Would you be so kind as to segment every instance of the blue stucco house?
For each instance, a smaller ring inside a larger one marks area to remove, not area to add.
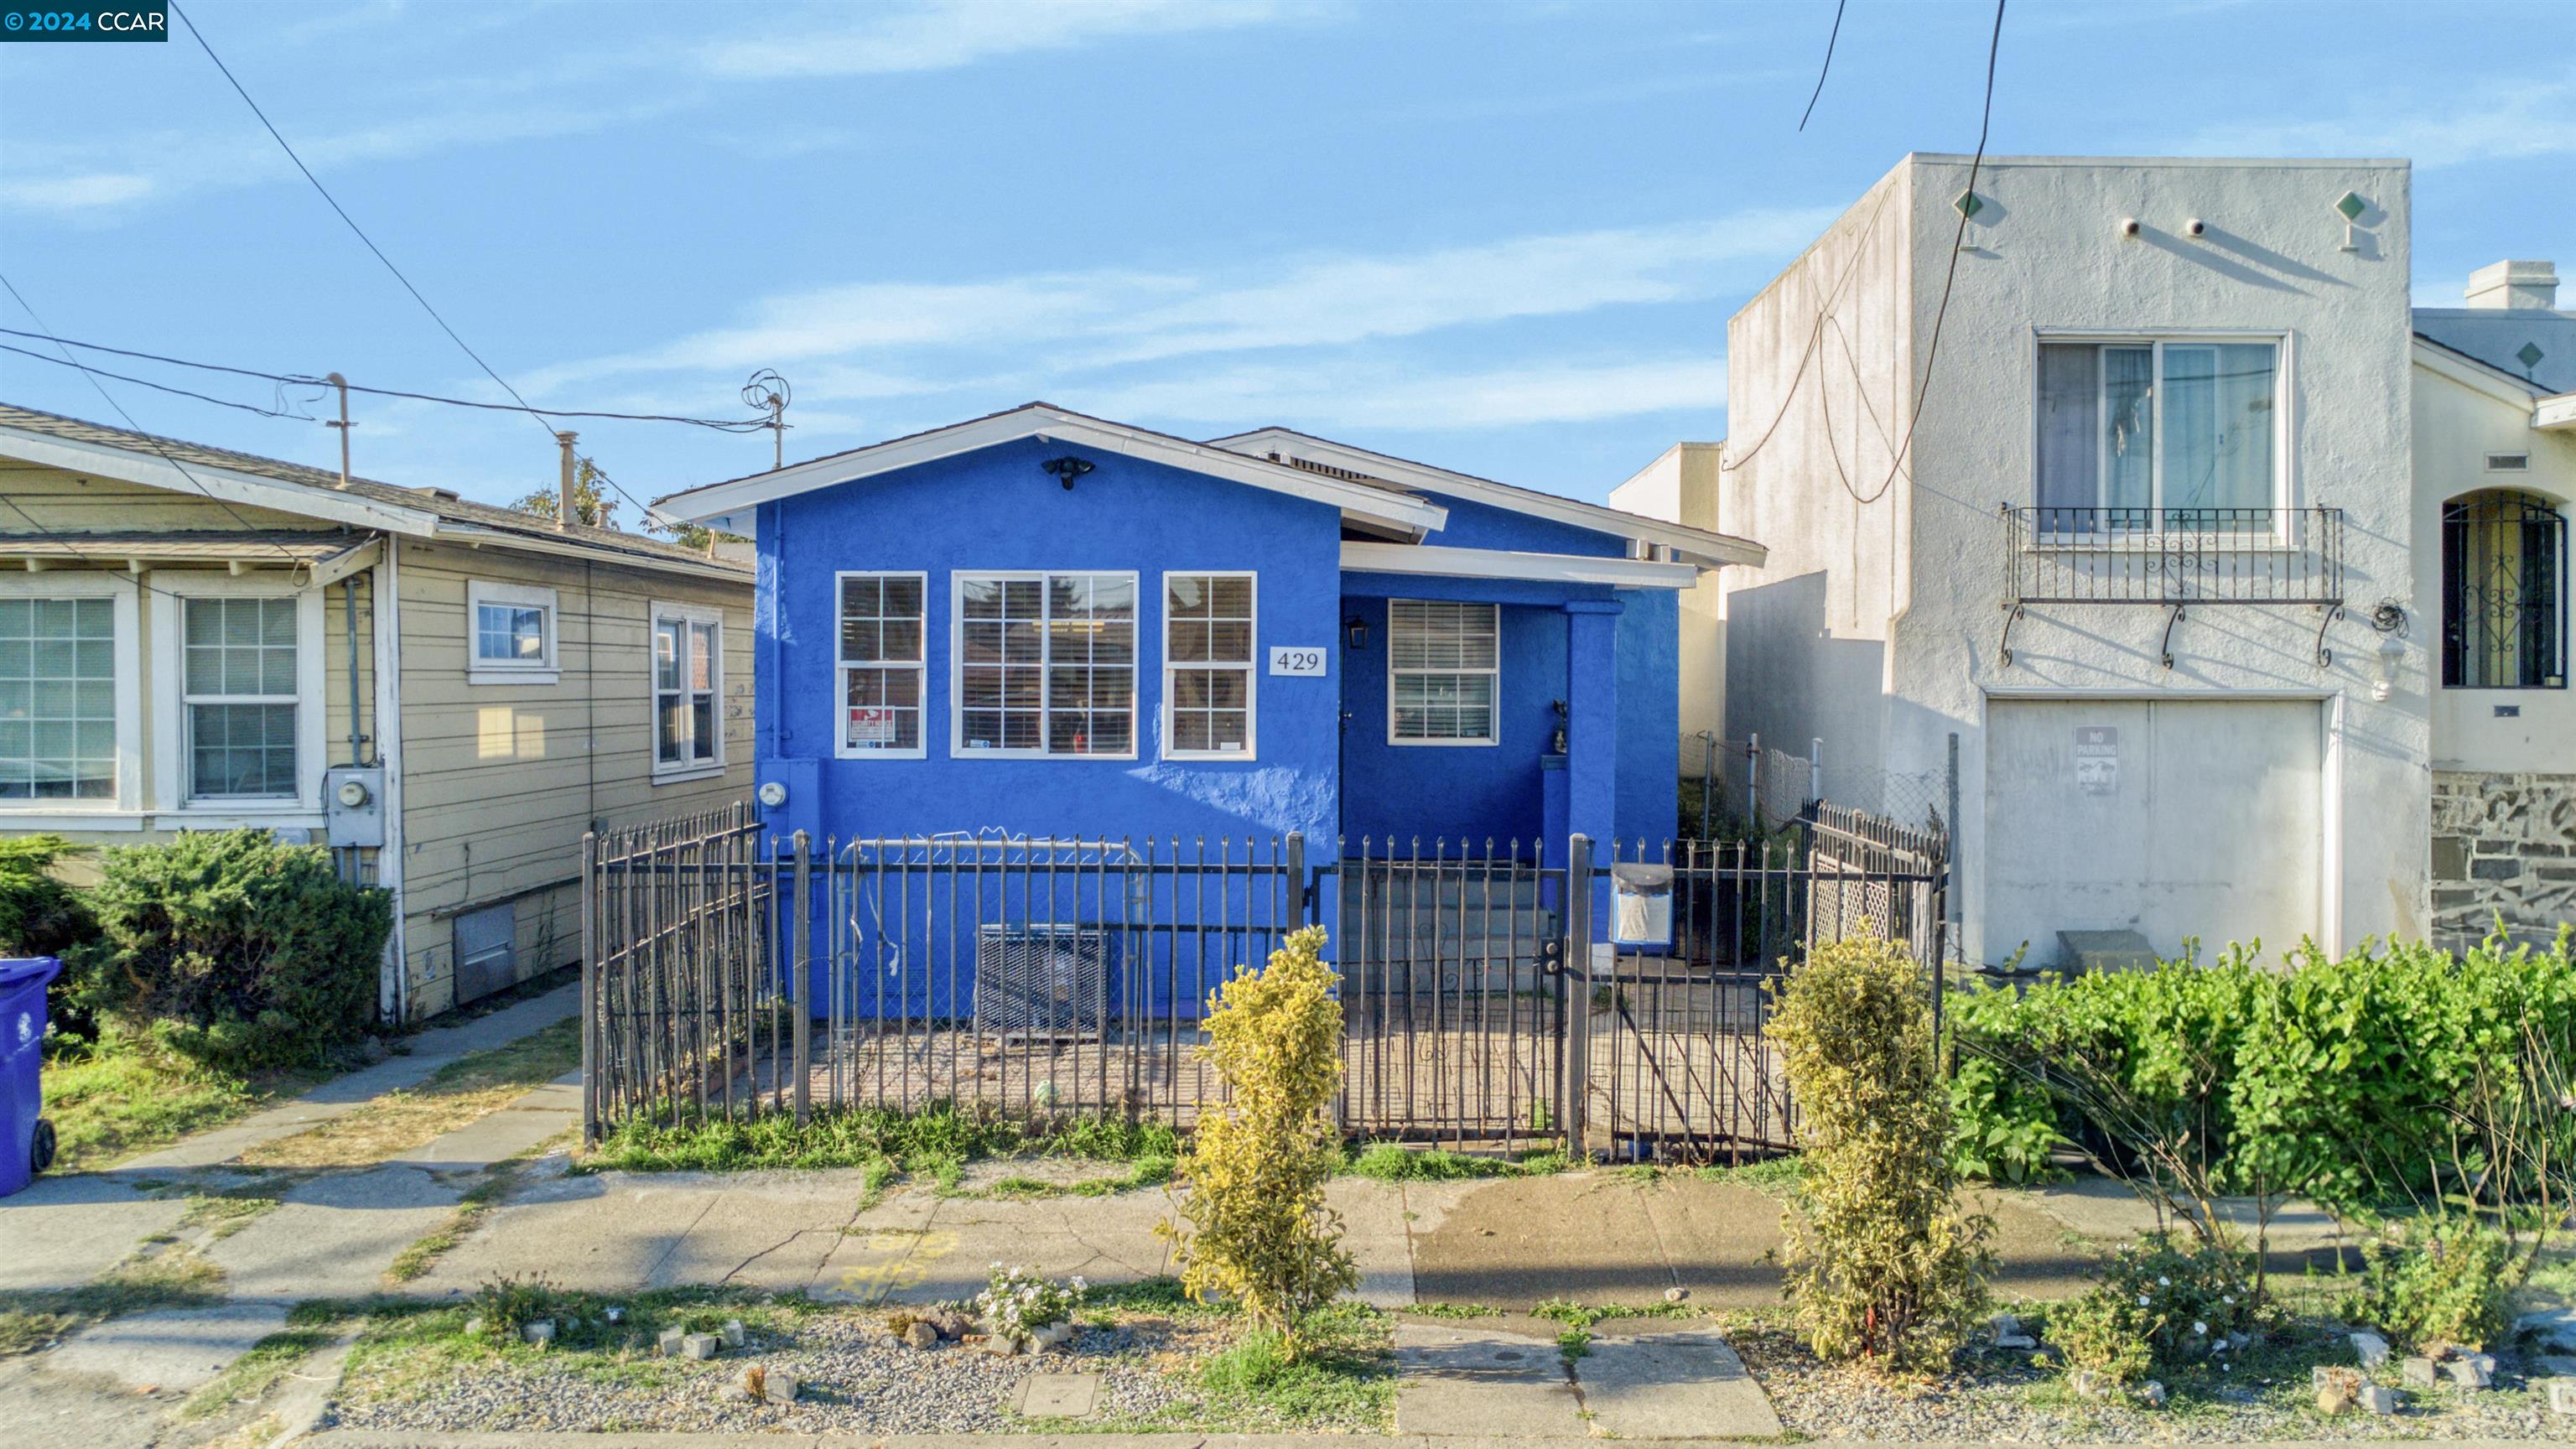
[[[658,511],[753,538],[757,553],[757,781],[784,789],[771,825],[820,839],[958,833],[1097,839],[1307,836],[1314,856],[1360,836],[1562,843],[1567,834],[1662,841],[1676,829],[1678,592],[1726,563],[1759,564],[1759,545],[1273,428],[1200,443],[1038,403],[671,496]]]

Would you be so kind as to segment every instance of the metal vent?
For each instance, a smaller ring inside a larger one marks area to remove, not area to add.
[[[978,928],[974,1016],[978,1033],[1010,1039],[1082,1040],[1099,1038],[1106,1025],[1110,945],[1108,931],[1075,927],[1017,927],[987,924]]]
[[[2487,453],[2485,461],[2486,470],[2492,472],[2527,472],[2529,467],[2529,455],[2525,453]]]

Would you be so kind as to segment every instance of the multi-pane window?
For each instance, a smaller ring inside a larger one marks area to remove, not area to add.
[[[721,624],[710,616],[656,610],[653,621],[653,647],[655,770],[664,771],[695,769],[722,763],[722,724],[719,704],[721,673]]]
[[[294,797],[298,792],[297,729],[297,599],[290,597],[226,597],[185,598],[182,602],[182,688],[189,798],[198,799]]]
[[[2454,688],[2564,688],[2567,682],[2567,520],[2546,498],[2515,492],[2487,491],[2452,500],[2443,506],[2443,683]]]
[[[1174,756],[1249,754],[1253,749],[1255,582],[1253,575],[1234,573],[1165,575],[1167,737],[1164,752]]]
[[[2180,530],[2252,533],[2276,529],[2280,466],[2280,350],[2277,341],[2139,340],[2044,344],[2039,347],[2037,489],[2042,531],[2054,534]]]
[[[545,611],[539,606],[487,603],[477,606],[477,659],[485,663],[542,663],[545,652]]]
[[[1133,755],[1134,744],[1137,583],[1134,574],[957,574],[956,750],[1043,755]]]
[[[1398,599],[1389,602],[1390,741],[1397,744],[1495,744],[1499,662],[1499,608],[1492,604]]]
[[[842,707],[840,754],[848,755],[877,753],[919,754],[923,742],[924,576],[919,574],[843,574],[840,579],[838,658]]]
[[[113,601],[106,597],[48,598],[0,598],[0,801],[114,798],[117,776]]]

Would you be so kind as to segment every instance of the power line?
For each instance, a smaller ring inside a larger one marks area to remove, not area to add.
[[[1816,85],[1799,123],[1798,130],[1802,132],[1815,107],[1828,75],[1845,9],[1845,0],[1838,0],[1836,14],[1832,25],[1827,48]]]
[[[556,432],[533,407],[465,341],[392,260],[379,248],[314,174],[212,48],[187,14],[174,3],[170,8],[242,100],[323,200],[460,350],[551,435]],[[638,509],[641,517],[648,520],[653,516],[650,508],[611,479],[610,485]],[[570,528],[575,520],[565,519],[563,525]]]
[[[64,359],[78,368],[109,405],[146,444],[206,498],[215,503],[245,531],[251,531],[253,526],[240,512],[204,484],[162,446],[158,438],[146,432],[89,368],[77,361],[66,350]],[[0,274],[0,285],[37,324],[50,332],[49,326],[5,274]],[[299,568],[303,561],[273,540],[268,540],[291,565]],[[36,521],[22,510],[17,510],[32,523]]]
[[[1762,449],[1776,432],[1796,399],[1798,388],[1820,347],[1826,319],[1855,273],[1877,222],[1895,188],[1884,188],[1869,217],[1861,227],[1851,255],[1833,286],[1819,305],[1808,343],[1788,384],[1779,408],[1752,447],[1730,460],[1721,460],[1721,472],[1732,472],[1748,464]]]
[[[1958,260],[1970,211],[1975,208],[1975,188],[1989,136],[2001,29],[2007,0],[1998,0],[1991,38],[1979,137],[1964,195],[1954,209],[1960,212],[1941,297],[1925,353],[1922,375],[1904,436],[1896,448],[1887,477],[1868,498],[1850,494],[1864,507],[1884,496],[1901,470],[1923,410],[1934,371],[1943,324],[1958,268]]]
[[[746,433],[770,428],[768,419],[716,419],[674,415],[567,409],[540,408],[361,385],[353,382],[346,386],[355,393],[501,412],[528,412],[540,417],[681,423],[732,433]],[[0,334],[38,339],[68,347],[175,366],[247,377],[281,384],[323,387],[334,386],[322,378],[303,374],[281,374],[235,365],[198,361],[16,329],[0,328]],[[141,379],[126,378],[146,386],[161,386]],[[183,394],[209,401],[224,402],[192,393]]]
[[[0,343],[0,351],[14,354],[51,365],[70,367],[104,377],[215,405],[248,412],[267,418],[311,421],[305,415],[243,403],[116,372],[90,368],[69,357],[51,357],[32,350]],[[0,333],[23,335],[14,329],[0,329]]]

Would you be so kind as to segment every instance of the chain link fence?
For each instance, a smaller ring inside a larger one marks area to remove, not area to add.
[[[1747,740],[1727,740],[1702,732],[1682,737],[1680,748],[1680,828],[1684,837],[1706,841],[1758,841],[1797,822],[1805,806],[1817,797],[1819,741],[1809,741],[1809,753],[1803,755],[1766,745],[1758,734]]]

